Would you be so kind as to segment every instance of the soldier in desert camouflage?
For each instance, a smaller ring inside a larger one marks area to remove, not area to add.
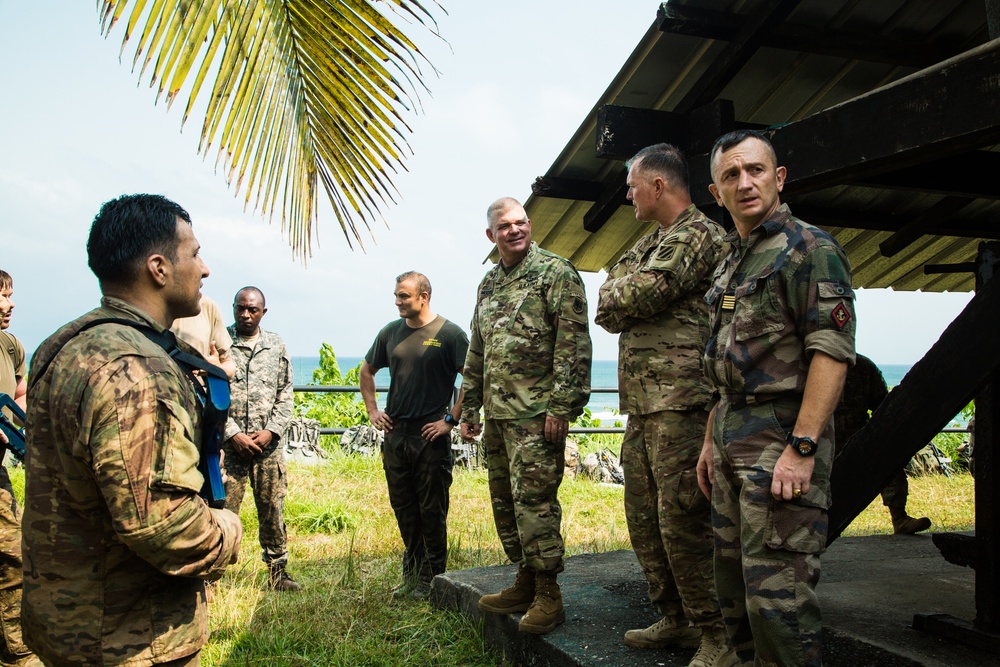
[[[497,245],[500,261],[479,284],[463,381],[462,436],[467,439],[482,432],[489,470],[489,484],[495,522],[506,555],[520,567],[514,585],[500,593],[482,596],[478,608],[493,613],[526,612],[518,624],[522,632],[546,634],[566,619],[556,575],[563,570],[564,544],[560,530],[561,510],[556,493],[563,477],[565,441],[570,421],[581,415],[590,395],[591,344],[584,285],[570,262],[537,247],[531,240],[531,223],[520,203],[508,197],[491,203],[487,213],[487,237]],[[480,407],[485,414],[485,429],[480,423]]]
[[[666,143],[645,148],[628,161],[628,198],[634,203],[637,222],[659,222],[657,228],[639,240],[611,269],[599,292],[596,323],[611,333],[619,333],[619,388],[621,412],[629,415],[621,453],[625,482],[625,513],[632,545],[648,582],[650,598],[662,618],[648,628],[626,631],[625,644],[638,648],[699,647],[689,667],[731,666],[735,658],[728,643],[713,583],[711,505],[698,489],[696,466],[704,438],[707,409],[712,390],[702,371],[702,357],[709,332],[708,306],[703,299],[713,271],[722,254],[724,230],[694,207],[689,196],[687,163],[681,151]]]
[[[100,307],[57,330],[34,354],[28,391],[26,482],[23,530],[24,562],[23,630],[26,642],[49,665],[196,666],[208,633],[205,581],[218,579],[238,555],[242,532],[238,516],[224,509],[211,509],[198,494],[205,480],[199,471],[201,415],[193,381],[161,346],[133,325],[144,326],[162,335],[174,319],[198,314],[201,280],[208,276],[187,212],[173,202],[154,195],[131,195],[107,202],[93,222],[87,247],[90,267],[98,278],[103,296]],[[116,318],[127,323],[105,323],[83,330],[92,320]],[[179,342],[180,351],[195,355],[195,349]]]
[[[820,572],[820,557],[826,542],[834,443],[833,414],[840,397],[848,365],[854,363],[855,318],[850,266],[843,249],[829,233],[794,218],[779,197],[786,176],[768,139],[760,133],[742,130],[725,135],[716,142],[711,152],[712,194],[731,213],[736,227],[727,237],[732,249],[716,271],[706,299],[712,310],[712,333],[705,350],[706,375],[720,393],[712,412],[698,469],[701,487],[712,499],[716,550],[715,567],[716,589],[731,642],[743,664],[817,667],[822,661],[822,625],[816,587]]]
[[[260,328],[260,321],[267,311],[265,297],[257,287],[247,286],[236,293],[233,308],[235,323],[227,329],[233,342],[229,353],[237,369],[231,381],[232,399],[223,448],[227,461],[226,507],[239,514],[248,479],[251,485],[257,511],[262,559],[268,566],[268,586],[276,591],[298,591],[302,586],[287,573],[288,552],[286,527],[283,516],[284,502],[287,490],[287,474],[282,437],[293,410],[293,374],[290,357],[280,336]]]

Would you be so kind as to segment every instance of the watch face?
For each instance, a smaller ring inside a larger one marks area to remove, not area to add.
[[[812,442],[807,440],[803,440],[798,443],[798,451],[803,455],[808,455],[813,453],[813,448],[814,446]]]

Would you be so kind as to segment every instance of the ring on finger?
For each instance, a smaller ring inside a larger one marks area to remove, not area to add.
[[[798,497],[802,495],[802,490],[800,489],[796,489],[793,491],[793,495],[796,497]]]

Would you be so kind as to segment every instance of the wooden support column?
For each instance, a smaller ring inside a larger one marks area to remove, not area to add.
[[[976,573],[976,611],[975,628],[981,631],[1000,635],[1000,470],[996,456],[1000,451],[1000,375],[994,373],[988,385],[976,398],[975,447]],[[990,282],[1000,283],[996,275],[1000,270],[1000,242],[981,243],[977,257],[976,283],[978,293]],[[992,327],[992,333],[996,336],[998,331]],[[991,327],[985,321],[983,327]]]

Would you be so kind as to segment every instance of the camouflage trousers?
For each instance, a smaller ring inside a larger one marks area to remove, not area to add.
[[[393,419],[393,430],[386,433],[382,447],[383,463],[391,506],[395,515],[404,545],[403,564],[403,579],[429,582],[436,575],[445,572],[448,554],[447,521],[453,462],[450,438],[447,434],[433,441],[426,441],[421,435],[422,426],[441,417],[436,415],[428,418],[413,420]]]
[[[564,542],[560,532],[562,511],[556,494],[564,474],[565,442],[551,443],[544,439],[545,414],[529,418],[508,420],[487,420],[484,425],[483,440],[487,458],[489,486],[496,529],[506,555],[514,563],[523,564],[536,571],[562,572],[563,568]]]
[[[226,501],[225,508],[239,515],[248,479],[252,488],[259,524],[259,541],[262,551],[262,560],[269,564],[283,564],[288,560],[287,535],[283,514],[287,485],[287,475],[283,449],[279,438],[274,438],[268,450],[254,457],[242,457],[236,454],[228,441],[223,445],[225,470],[228,478],[225,484]]]
[[[775,463],[786,447],[785,434],[793,428],[801,398],[779,398],[760,404],[733,403],[725,397],[718,405],[714,427],[713,525],[716,544],[715,567],[716,589],[729,638],[743,663],[757,666],[816,667],[822,665],[822,624],[816,588],[820,574],[820,554],[825,550],[830,500],[829,476],[833,458],[833,420],[820,438],[809,492],[791,501],[775,501],[770,492]]]
[[[621,461],[624,472],[624,500],[626,520],[633,548],[648,583],[650,600],[662,616],[685,617],[697,626],[723,625],[714,586],[711,504],[698,487],[696,467],[703,442],[708,414],[703,410],[663,411],[647,415],[629,415],[621,450]]]
[[[5,466],[0,462],[0,631],[2,642],[0,649],[0,665],[6,666],[23,664],[27,662],[38,664],[30,650],[23,642],[20,617],[22,592],[23,566],[21,547],[21,512],[14,496],[8,472]]]
[[[881,496],[884,506],[891,509],[905,510],[908,497],[908,481],[904,470],[900,470],[892,477],[882,491]]]

